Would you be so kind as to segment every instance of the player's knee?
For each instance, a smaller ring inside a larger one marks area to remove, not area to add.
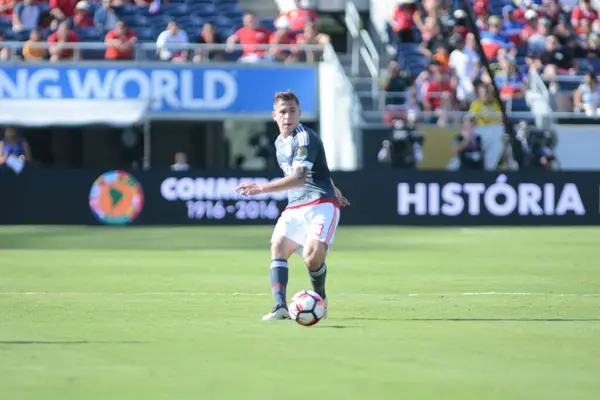
[[[295,251],[295,246],[290,245],[289,241],[284,238],[280,238],[272,241],[271,246],[271,254],[272,258],[277,259],[288,259],[291,254]]]

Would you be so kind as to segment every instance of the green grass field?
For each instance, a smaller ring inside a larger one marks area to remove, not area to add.
[[[290,321],[266,323],[260,319],[272,306],[268,277],[270,228],[113,228],[0,227],[0,399],[143,399],[463,399],[598,399],[600,395],[600,228],[483,228],[461,229],[354,228],[341,226],[329,262],[330,318],[308,329]],[[297,255],[291,263],[289,294],[310,287],[308,276]]]

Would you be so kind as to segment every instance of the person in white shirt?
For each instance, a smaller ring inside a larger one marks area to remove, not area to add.
[[[181,152],[177,152],[175,155],[175,163],[171,165],[171,170],[174,171],[187,171],[191,168],[187,162],[187,156],[185,153]]]
[[[188,36],[186,32],[180,29],[178,25],[175,21],[170,21],[167,26],[167,29],[158,36],[156,43],[157,53],[162,61],[187,61],[189,52],[186,47],[189,43]]]
[[[458,80],[457,93],[457,99],[465,106],[476,97],[473,82],[477,76],[479,70],[480,62],[479,58],[475,51],[465,47],[465,41],[459,36],[452,36],[451,41],[455,48],[451,53],[449,57],[449,66],[454,70]]]

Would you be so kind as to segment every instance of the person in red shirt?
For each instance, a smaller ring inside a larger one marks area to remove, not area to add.
[[[314,10],[302,8],[301,4],[301,0],[295,0],[295,7],[291,11],[280,14],[275,23],[277,23],[279,19],[284,18],[284,17],[288,19],[290,26],[290,30],[294,33],[299,33],[304,31],[306,23],[310,21],[314,23],[319,18]]]
[[[525,43],[535,34],[537,33],[538,18],[538,14],[533,10],[528,10],[524,15],[526,22],[524,26],[521,31],[520,36],[522,42]]]
[[[75,43],[79,42],[79,38],[77,34],[70,29],[68,21],[64,21],[59,24],[57,31],[52,34],[48,37],[50,60],[52,62],[63,60],[75,59],[79,59],[79,50],[71,47],[65,47],[65,43]]]
[[[12,15],[13,10],[17,2],[16,0],[0,0],[0,20],[4,20],[8,22],[10,22]]]
[[[131,60],[133,57],[134,47],[137,42],[137,37],[134,31],[130,30],[123,21],[118,21],[115,28],[107,33],[105,37],[105,44],[107,48],[105,55],[105,59],[116,60]]]
[[[73,27],[78,28],[85,28],[94,26],[93,19],[90,13],[90,6],[88,2],[84,0],[77,2],[75,12],[72,18],[73,22]]]
[[[577,28],[577,33],[581,34],[581,25],[582,21],[587,20],[588,25],[591,26],[594,21],[598,19],[598,13],[591,5],[591,0],[581,0],[578,6],[574,7],[571,17],[571,22],[574,27]]]
[[[305,27],[304,33],[296,35],[296,44],[301,45],[325,45],[330,43],[330,37],[325,34],[319,33],[313,23],[309,21]],[[306,55],[306,62],[310,63],[314,63],[316,60],[320,60],[322,55],[323,51],[319,50],[303,50]],[[295,52],[302,53],[302,49],[299,49]]]
[[[239,61],[244,62],[256,62],[269,58],[266,48],[262,49],[257,49],[257,45],[267,45],[269,41],[270,32],[266,29],[257,26],[256,17],[253,13],[246,13],[243,18],[244,26],[238,30],[231,36],[227,39],[227,44],[231,46],[239,42],[243,47],[243,54]],[[231,52],[231,47],[229,47],[227,51]]]
[[[50,10],[50,15],[59,21],[65,20],[65,19],[74,15],[76,6],[79,0],[49,0]]]
[[[289,26],[289,21],[285,18],[279,18],[276,24],[277,30],[270,35],[269,42],[271,46],[270,51],[271,56],[275,59],[282,62],[289,63],[297,61],[296,54],[292,52],[289,48],[284,49],[277,45],[293,45],[296,41],[296,37],[291,32]]]
[[[400,43],[411,43],[415,42],[413,30],[415,26],[413,19],[413,17],[416,11],[415,4],[415,0],[400,0],[389,22],[393,32],[395,32]]]
[[[433,81],[429,84],[425,94],[423,104],[426,111],[433,112],[438,118],[438,124],[444,125],[446,121],[446,114],[451,109],[454,97],[454,90],[448,81],[444,79],[444,75],[437,69],[433,69]]]

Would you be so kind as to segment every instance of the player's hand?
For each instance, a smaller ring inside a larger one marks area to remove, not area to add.
[[[336,187],[334,187],[334,190],[339,203],[341,207],[343,207],[350,206],[351,204],[349,200],[344,197],[340,190]]]
[[[236,191],[241,191],[241,194],[245,196],[250,196],[257,195],[263,193],[263,189],[258,185],[255,183],[242,183],[236,187]]]

